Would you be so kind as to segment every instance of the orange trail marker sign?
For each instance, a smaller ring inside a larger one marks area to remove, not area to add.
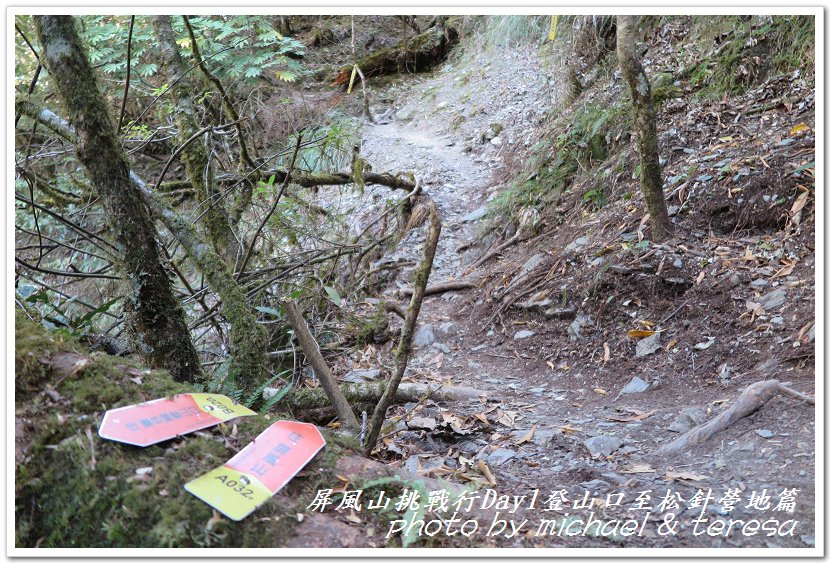
[[[225,464],[187,483],[185,489],[231,519],[239,522],[270,498],[295,476],[325,445],[325,440],[315,425],[293,421],[277,421],[268,428]]]
[[[106,412],[98,432],[101,437],[133,445],[145,447],[214,425],[241,416],[257,415],[254,411],[233,402],[229,397],[219,394],[197,393],[189,393],[110,410]]]

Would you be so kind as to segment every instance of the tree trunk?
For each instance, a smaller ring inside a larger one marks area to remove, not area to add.
[[[267,336],[262,326],[258,324],[241,288],[225,263],[211,246],[200,237],[190,223],[166,205],[160,196],[150,190],[142,179],[133,172],[129,172],[129,182],[144,198],[152,213],[156,215],[172,234],[181,244],[187,255],[204,275],[208,286],[219,296],[224,316],[231,326],[231,353],[233,360],[229,373],[241,388],[249,391],[257,388],[263,383],[267,374],[265,369]],[[17,109],[49,127],[63,138],[75,142],[76,132],[69,124],[51,111],[28,104],[17,103]]]
[[[618,16],[617,27],[617,51],[619,64],[623,75],[628,84],[635,113],[635,126],[637,133],[637,141],[641,167],[640,184],[647,206],[651,221],[651,236],[654,241],[661,241],[671,235],[673,229],[669,219],[662,184],[656,126],[656,115],[649,81],[636,50],[636,36],[637,16]]]
[[[74,19],[69,16],[37,16],[36,23],[38,36],[44,50],[46,66],[77,132],[74,141],[77,157],[84,166],[106,209],[108,219],[124,258],[121,267],[132,283],[132,297],[128,300],[134,329],[138,337],[139,347],[153,367],[167,367],[177,381],[194,381],[200,373],[199,360],[191,340],[182,308],[173,295],[168,273],[163,267],[157,244],[157,236],[149,210],[138,190],[131,184],[126,156],[118,142],[115,128],[94,73],[76,30]]]
[[[197,139],[182,150],[180,157],[185,169],[186,174],[194,189],[201,211],[204,211],[204,219],[209,238],[217,252],[224,257],[234,259],[236,252],[235,239],[230,230],[229,219],[221,200],[218,200],[214,185],[213,169],[210,163],[203,139]],[[179,141],[183,144],[202,128],[198,126],[192,95],[196,90],[180,55],[173,30],[170,16],[165,15],[151,17],[159,44],[159,48],[175,108],[175,116]]]

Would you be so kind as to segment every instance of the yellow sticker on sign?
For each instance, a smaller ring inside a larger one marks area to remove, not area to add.
[[[278,491],[295,476],[325,445],[325,440],[315,425],[293,421],[277,421],[222,466],[186,484],[185,489],[231,519],[238,521],[244,518]]]
[[[263,484],[253,476],[223,465],[189,482],[185,486],[186,490],[235,521],[240,521],[248,515],[260,505],[272,496],[272,492]]]
[[[252,416],[258,414],[240,404],[235,404],[232,399],[226,396],[218,394],[202,393],[191,393],[190,395],[200,409],[221,420],[226,421],[241,416]]]

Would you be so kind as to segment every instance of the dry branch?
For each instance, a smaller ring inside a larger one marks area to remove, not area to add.
[[[414,283],[414,292],[407,310],[401,335],[396,352],[395,371],[388,384],[373,413],[367,438],[364,447],[367,454],[371,453],[381,432],[382,425],[385,419],[386,411],[396,393],[406,368],[412,348],[412,342],[418,315],[422,304],[429,276],[431,272],[441,230],[441,222],[435,202],[430,202],[430,212],[431,224],[424,246],[424,257],[416,272]]]
[[[663,454],[677,451],[690,446],[702,443],[739,420],[754,413],[762,407],[777,394],[785,394],[815,405],[815,399],[792,389],[776,380],[764,380],[748,386],[741,394],[731,407],[709,421],[688,431],[673,441],[660,448],[657,453]]]
[[[281,304],[302,348],[332,405],[334,406],[343,427],[357,429],[360,425],[346,398],[335,380],[331,371],[321,354],[317,342],[311,334],[305,321],[294,300],[286,298]]]

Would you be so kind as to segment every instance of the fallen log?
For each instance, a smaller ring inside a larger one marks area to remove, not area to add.
[[[411,402],[416,402],[427,396],[438,402],[456,402],[477,399],[487,392],[474,388],[461,386],[457,387],[443,386],[436,384],[402,383],[398,387],[392,399],[392,404],[401,404]],[[301,412],[330,406],[327,396],[321,388],[301,388],[290,391],[279,403]],[[386,389],[386,382],[368,383],[341,383],[340,388],[351,405],[362,403],[369,403],[376,404]],[[278,392],[276,389],[266,389],[263,395],[268,398]]]
[[[459,34],[450,22],[442,24],[438,23],[425,31],[402,41],[391,47],[375,51],[355,62],[366,77],[397,73],[404,71],[411,72],[421,72],[427,70],[444,61],[448,53],[458,41]],[[351,79],[354,63],[341,67],[333,79],[333,85],[347,88]]]
[[[436,284],[425,289],[424,296],[427,296],[439,294],[447,292],[469,289],[476,287],[476,283],[461,281],[455,281]],[[397,291],[404,296],[411,296],[414,292],[413,288],[407,287]]]
[[[661,454],[673,452],[704,442],[720,431],[724,430],[737,421],[756,412],[775,396],[779,394],[785,394],[815,405],[815,399],[792,389],[776,380],[764,380],[750,385],[744,390],[731,407],[709,421],[690,430],[668,444],[660,448],[657,453]]]

